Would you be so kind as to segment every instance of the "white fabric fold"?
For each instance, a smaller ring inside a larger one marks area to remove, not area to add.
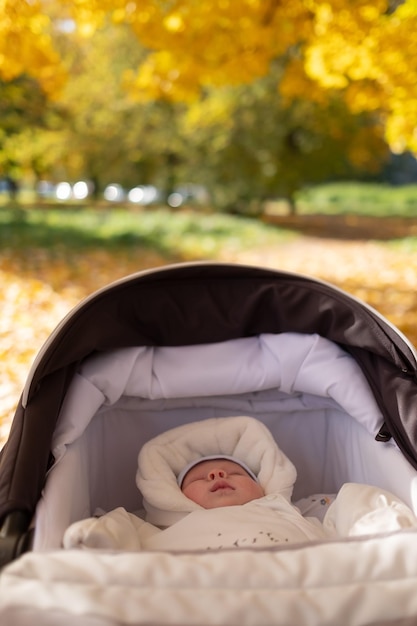
[[[106,551],[58,551],[45,554],[30,552],[5,568],[1,575],[0,600],[0,623],[4,626],[51,626],[58,624],[85,626],[113,626],[157,624],[208,625],[231,624],[286,626],[293,624],[300,626],[367,626],[379,624],[414,624],[417,614],[416,573],[417,551],[417,531],[411,530],[380,537],[304,545],[282,550],[228,550],[219,552],[175,554],[163,552],[118,553]]]
[[[341,348],[329,340],[314,334],[283,333],[278,335],[267,334],[212,344],[175,347],[134,347],[111,351],[95,355],[84,362],[68,393],[79,398],[80,407],[88,398],[88,393],[83,391],[83,379],[88,382],[88,387],[98,389],[102,404],[115,405],[123,395],[154,400],[165,399],[230,396],[271,389],[278,389],[287,394],[302,394],[331,399],[373,434],[377,432],[382,423],[382,416],[365,378],[356,361]],[[63,407],[58,431],[54,438],[62,443],[66,426],[74,417],[74,405]],[[82,419],[77,416],[77,432],[88,423],[88,416]]]

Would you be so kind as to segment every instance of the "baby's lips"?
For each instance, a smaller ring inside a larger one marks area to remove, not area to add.
[[[216,481],[216,482],[210,490],[211,492],[215,492],[221,489],[225,489],[227,488],[231,489],[235,490],[234,489],[227,481],[222,480],[220,481]]]

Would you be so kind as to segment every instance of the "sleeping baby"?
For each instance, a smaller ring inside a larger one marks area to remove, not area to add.
[[[294,465],[280,449],[268,429],[259,421],[250,417],[227,417],[210,419],[183,425],[165,432],[146,443],[141,449],[138,459],[137,485],[143,497],[144,516],[137,516],[120,507],[99,517],[82,520],[70,526],[64,536],[64,548],[98,548],[128,550],[214,550],[228,548],[268,547],[395,530],[417,524],[417,520],[409,508],[392,494],[373,487],[351,483],[345,484],[327,511],[322,522],[316,517],[305,517],[290,500],[297,474]]]

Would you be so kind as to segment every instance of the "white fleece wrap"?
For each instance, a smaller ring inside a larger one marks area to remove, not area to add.
[[[219,453],[236,457],[245,462],[258,477],[259,482],[266,494],[278,493],[290,500],[296,477],[296,468],[285,454],[280,450],[268,429],[259,421],[250,417],[242,416],[238,417],[214,418],[188,424],[167,431],[145,444],[139,453],[136,483],[143,496],[147,521],[160,527],[169,527],[192,511],[203,508],[183,495],[177,483],[177,476],[184,466],[196,458]]]

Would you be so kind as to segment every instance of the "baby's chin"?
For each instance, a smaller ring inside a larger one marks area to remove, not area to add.
[[[250,498],[239,495],[234,492],[229,492],[226,490],[221,493],[216,493],[215,497],[211,498],[208,498],[202,506],[207,509],[217,508],[231,506],[237,506],[246,504],[251,501],[259,498],[250,497]]]

